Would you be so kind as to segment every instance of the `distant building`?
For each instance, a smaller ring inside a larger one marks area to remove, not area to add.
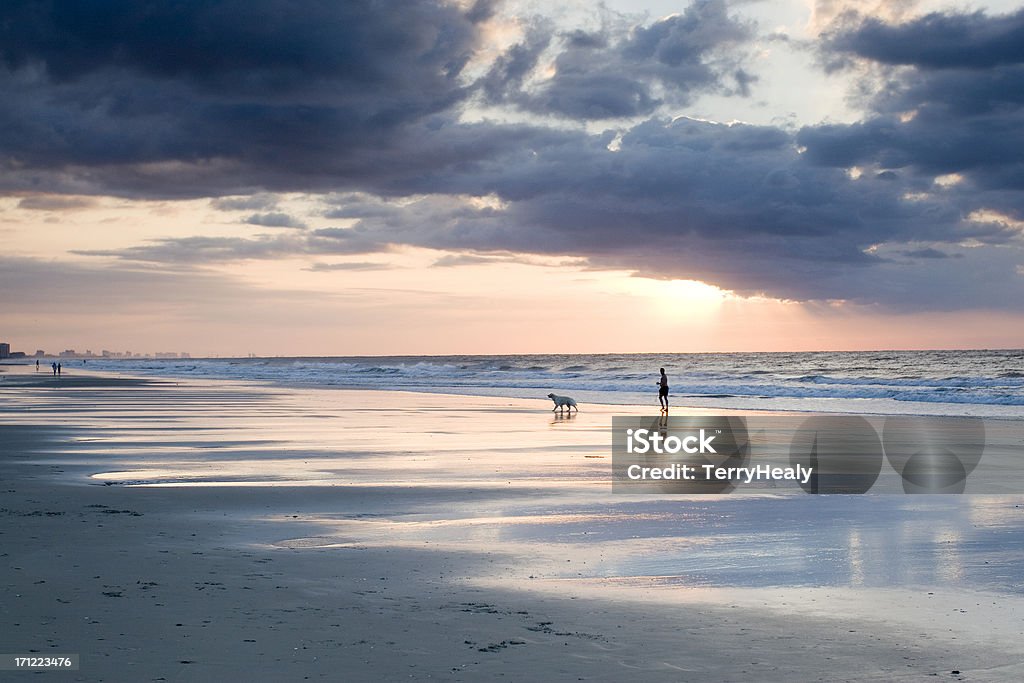
[[[0,359],[2,359],[10,357],[10,344],[6,343],[0,343]]]
[[[190,358],[190,354],[186,352],[181,352],[180,354],[180,358],[185,359],[186,359]]]
[[[14,352],[10,352],[8,356],[8,357],[13,359],[16,358],[23,358],[27,357],[25,352],[16,351]]]
[[[37,357],[42,357],[46,355],[44,350],[36,350],[35,355]]]
[[[74,357],[77,355],[75,351],[70,349],[60,352],[59,355],[61,357]]]

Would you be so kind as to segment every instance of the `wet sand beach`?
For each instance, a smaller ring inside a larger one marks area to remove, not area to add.
[[[160,382],[69,371],[60,380],[8,366],[0,383],[0,563],[2,652],[81,655],[79,671],[47,674],[63,680],[355,680],[836,681],[951,680],[1003,681],[1024,679],[1024,498],[1009,496],[649,496],[611,494],[609,426],[613,415],[644,415],[649,407],[587,405],[572,419],[553,415],[546,401],[399,392],[305,389],[215,381]]]

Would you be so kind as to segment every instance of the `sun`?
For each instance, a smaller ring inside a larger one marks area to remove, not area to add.
[[[708,314],[717,311],[725,301],[734,296],[730,291],[696,280],[688,279],[676,279],[662,280],[638,277],[624,276],[617,279],[622,292],[649,300],[660,305],[670,304],[675,307],[680,307],[690,314]]]

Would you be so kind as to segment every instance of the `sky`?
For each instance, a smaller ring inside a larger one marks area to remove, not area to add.
[[[9,0],[0,5],[0,338],[19,350],[189,351],[193,356],[778,351],[914,348],[1021,348],[1024,326],[1024,4],[1003,0],[956,4],[934,0],[670,0],[549,3],[526,0],[291,2],[276,0],[185,2]]]

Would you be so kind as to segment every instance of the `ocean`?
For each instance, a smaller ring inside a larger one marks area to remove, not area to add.
[[[537,399],[544,406],[548,392],[571,395],[581,403],[657,405],[656,385],[659,367],[667,368],[673,404],[709,408],[996,417],[1024,418],[1024,350],[931,351],[553,355],[227,358],[193,359],[89,359],[86,368],[169,378],[214,378],[253,382],[340,388],[399,390]],[[70,359],[65,365],[70,369],[84,362]]]

